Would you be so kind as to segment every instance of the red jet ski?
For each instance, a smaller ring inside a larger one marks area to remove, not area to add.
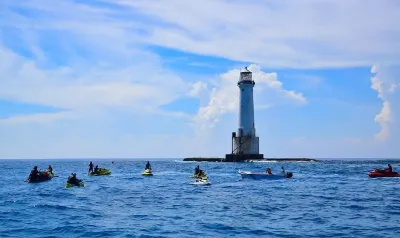
[[[400,174],[396,172],[387,172],[386,170],[374,169],[374,170],[369,172],[368,175],[368,176],[372,178],[381,177],[400,177]]]

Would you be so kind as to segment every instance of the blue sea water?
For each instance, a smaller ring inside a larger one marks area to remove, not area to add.
[[[400,171],[400,161],[327,161],[312,163],[287,162],[283,163],[204,163],[173,161],[150,161],[155,175],[147,178],[141,175],[146,161],[116,160],[114,165],[110,160],[93,160],[95,164],[110,169],[111,176],[87,177],[88,160],[0,160],[2,175],[0,182],[0,237],[396,237],[400,237],[400,178],[388,178],[372,179],[367,176],[369,170],[386,166],[390,162],[395,170]],[[271,167],[273,172],[278,172],[282,165],[294,174],[293,178],[281,180],[257,180],[243,179],[237,174],[238,170],[265,171],[266,167]],[[44,171],[50,163],[58,176],[49,181],[36,184],[24,183],[32,167],[36,165]],[[190,177],[197,163],[206,171],[212,183],[212,186],[196,186]],[[86,187],[64,188],[66,179],[71,172],[75,172],[79,178],[84,180]]]

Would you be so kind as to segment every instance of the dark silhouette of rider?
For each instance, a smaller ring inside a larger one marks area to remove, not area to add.
[[[392,168],[391,164],[388,164],[388,167],[386,168],[385,169],[386,172],[391,173],[392,173]]]
[[[39,172],[37,168],[37,166],[36,166],[31,170],[30,174],[29,178],[31,179],[29,180],[36,180],[39,176]]]
[[[71,184],[80,185],[78,184],[82,181],[81,180],[77,179],[76,175],[77,174],[73,173],[69,176],[67,183]]]
[[[88,173],[89,175],[92,171],[93,173],[93,168],[94,166],[92,162],[93,161],[90,161]]]
[[[145,167],[146,170],[149,169],[151,170],[151,166],[148,160]]]

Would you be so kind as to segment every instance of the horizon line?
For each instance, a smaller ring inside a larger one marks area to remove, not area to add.
[[[102,157],[98,158],[94,157],[77,157],[73,158],[65,157],[56,157],[52,158],[0,158],[0,160],[182,160],[188,157],[177,157],[173,158],[169,157],[163,157],[165,158],[159,157],[118,157],[113,158],[111,157]],[[330,157],[323,157],[319,158],[311,158],[309,159],[322,160],[400,160],[400,157],[383,157],[379,158],[373,157],[340,157],[336,158]],[[294,157],[270,157],[267,159],[279,159],[292,158]],[[206,157],[198,157],[201,158],[208,158]],[[307,158],[309,157],[305,157],[303,158]],[[194,161],[190,161],[188,162],[192,162]],[[219,157],[214,157],[217,158]]]

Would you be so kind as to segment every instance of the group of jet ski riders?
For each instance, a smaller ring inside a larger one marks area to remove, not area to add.
[[[39,171],[37,166],[36,166],[32,169],[28,178],[29,181],[33,182],[41,180],[42,178],[46,178],[53,177],[56,175],[53,173],[53,169],[51,165],[50,164],[46,171]],[[71,173],[71,174],[68,178],[67,183],[78,185],[83,180],[81,180],[76,177],[76,173]],[[100,170],[99,169],[98,165],[94,166],[91,160],[89,166],[88,174],[94,173],[94,174],[98,172]]]
[[[38,169],[36,165],[31,171],[28,180],[31,181],[36,181],[40,180],[41,177],[54,177],[53,169],[51,165],[50,164],[45,172],[38,171]],[[207,176],[205,172],[204,171],[200,169],[199,165],[196,165],[194,173],[194,177],[201,180],[207,180]],[[83,181],[82,180],[78,179],[77,180],[76,173],[71,173],[71,174],[68,178],[67,183],[74,184],[78,184]],[[99,171],[98,165],[94,166],[92,162],[90,160],[88,174],[95,173]],[[392,172],[392,167],[389,163],[388,166],[384,171],[390,173]],[[151,169],[151,167],[149,161],[146,162],[145,169]],[[268,174],[272,174],[271,169],[267,167],[266,172]],[[285,174],[285,171],[283,167],[281,167],[281,173]]]
[[[51,165],[49,165],[48,169],[45,171],[39,171],[37,166],[34,167],[31,171],[28,180],[32,182],[38,181],[42,178],[44,177],[45,178],[54,177],[53,169]],[[205,172],[199,168],[199,164],[195,169],[194,177],[195,177],[202,180],[207,180],[207,176]],[[71,174],[68,178],[67,183],[79,185],[79,183],[83,181],[81,180],[76,177],[76,173],[71,173]],[[90,160],[88,174],[95,173],[99,171],[98,165],[94,166],[94,164]],[[151,166],[148,160],[145,166],[145,170],[151,169]]]

